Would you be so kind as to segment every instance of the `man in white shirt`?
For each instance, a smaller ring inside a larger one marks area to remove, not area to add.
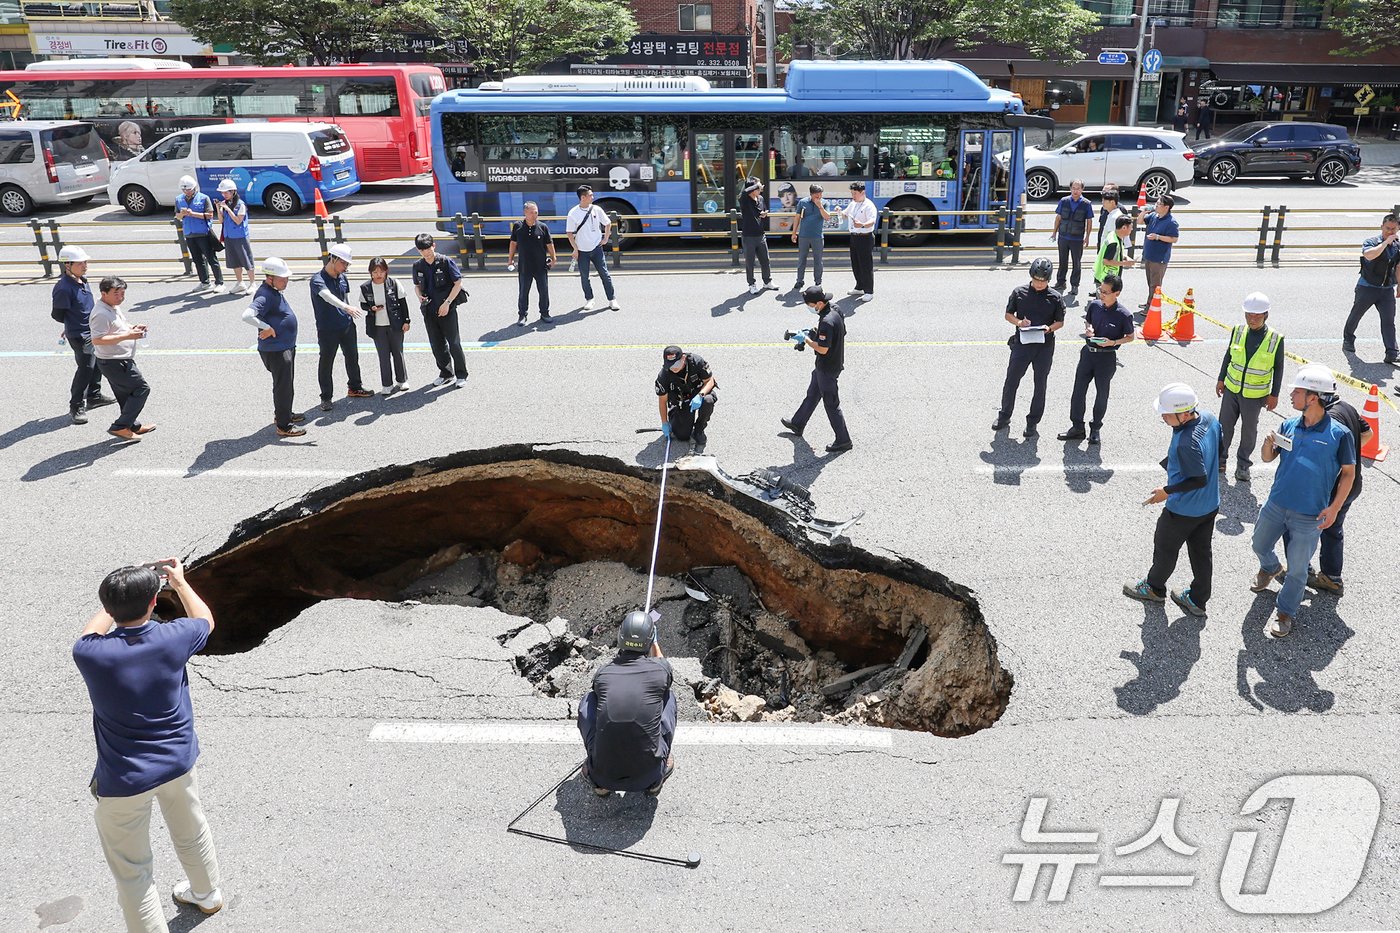
[[[823,150],[821,153],[821,160],[822,164],[816,173],[819,176],[837,176],[839,173],[838,168],[833,160],[829,150]]]
[[[584,184],[575,189],[580,203],[570,210],[566,219],[566,234],[573,251],[573,259],[580,274],[583,292],[586,300],[582,310],[591,311],[595,307],[589,269],[590,265],[598,269],[610,310],[619,310],[612,280],[607,267],[605,247],[610,232],[611,222],[606,213],[593,203],[594,197],[591,186]]]
[[[141,423],[138,419],[149,395],[149,387],[134,361],[136,342],[146,336],[147,326],[131,324],[120,307],[128,284],[117,276],[107,276],[100,281],[100,299],[94,306],[89,319],[91,338],[98,369],[111,385],[120,410],[108,433],[125,441],[139,441],[141,436],[155,430],[155,425]]]
[[[868,302],[873,296],[873,257],[874,233],[878,220],[878,213],[873,203],[865,197],[865,182],[855,181],[849,185],[852,201],[840,212],[847,218],[850,230],[849,245],[850,259],[856,287],[850,291],[849,295]]]

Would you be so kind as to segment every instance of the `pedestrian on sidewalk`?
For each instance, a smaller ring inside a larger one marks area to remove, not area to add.
[[[844,343],[846,331],[843,315],[831,305],[832,295],[816,286],[804,290],[803,300],[809,310],[821,316],[816,330],[804,330],[793,336],[796,348],[812,347],[814,354],[814,367],[805,398],[791,419],[780,419],[785,428],[800,437],[820,400],[836,437],[825,449],[829,454],[851,450],[853,445],[840,405],[839,392],[839,377],[844,368]]]
[[[1094,223],[1093,207],[1083,195],[1084,181],[1075,178],[1070,185],[1070,194],[1058,203],[1051,236],[1058,246],[1059,273],[1054,287],[1064,298],[1066,306],[1072,306],[1078,303],[1077,294],[1081,279],[1083,251],[1092,234]],[[1067,273],[1070,292],[1065,293]]]
[[[1165,503],[1154,533],[1152,565],[1145,579],[1123,586],[1124,594],[1145,603],[1164,603],[1168,594],[1167,583],[1176,567],[1182,545],[1186,546],[1192,571],[1191,585],[1183,591],[1170,591],[1173,603],[1193,616],[1204,617],[1211,594],[1213,571],[1212,539],[1220,501],[1218,476],[1212,467],[1220,440],[1220,426],[1212,414],[1199,408],[1195,392],[1185,383],[1174,383],[1162,388],[1155,404],[1158,415],[1173,431],[1165,464],[1168,482],[1152,492],[1143,505]]]
[[[606,253],[612,222],[608,215],[594,203],[593,187],[585,184],[575,189],[579,203],[570,210],[566,218],[566,234],[573,251],[573,262],[578,268],[585,300],[583,310],[590,311],[594,309],[594,295],[590,277],[590,266],[597,270],[610,310],[621,310],[615,296],[614,284],[607,266]]]
[[[856,181],[849,184],[851,200],[841,212],[847,219],[849,227],[849,254],[856,286],[848,294],[863,302],[873,298],[873,264],[874,233],[878,220],[878,213],[873,203],[866,197],[864,181]]]
[[[237,183],[231,178],[225,178],[217,185],[221,199],[215,203],[221,222],[221,235],[225,250],[225,265],[235,274],[236,284],[231,294],[244,295],[253,292],[253,271],[254,265],[249,236],[247,203],[240,196]],[[247,281],[243,281],[246,269]]]
[[[1178,107],[1172,122],[1173,130],[1182,133],[1184,137],[1187,130],[1188,122],[1188,117],[1186,104],[1182,103]]]
[[[278,257],[269,257],[262,262],[264,281],[255,292],[249,307],[242,313],[242,320],[258,329],[258,349],[261,360],[272,377],[275,427],[279,436],[298,437],[307,433],[300,425],[305,416],[292,411],[295,384],[294,369],[297,342],[298,320],[285,295],[291,272],[286,263]]]
[[[540,309],[540,322],[551,323],[548,275],[556,260],[555,246],[548,226],[538,220],[539,209],[535,201],[526,201],[523,206],[523,220],[512,225],[507,260],[508,272],[518,267],[518,326],[524,326],[527,320],[530,288],[533,283],[538,294]]]
[[[1382,219],[1380,235],[1363,241],[1360,259],[1360,276],[1354,291],[1354,302],[1343,329],[1343,352],[1355,353],[1356,329],[1369,309],[1375,306],[1380,320],[1380,329],[1385,351],[1384,362],[1400,366],[1400,345],[1397,341],[1395,317],[1397,299],[1400,295],[1397,267],[1400,263],[1400,216],[1391,212]]]
[[[360,318],[363,312],[348,302],[350,286],[346,273],[353,258],[351,246],[339,242],[330,246],[324,267],[310,279],[310,294],[316,322],[319,351],[318,375],[321,411],[330,411],[333,406],[333,371],[337,353],[343,353],[348,381],[347,397],[364,398],[374,395],[363,387],[354,321]]]
[[[196,764],[200,749],[195,727],[186,666],[191,657],[203,650],[215,626],[211,610],[188,583],[178,557],[149,565],[119,568],[106,576],[97,590],[102,607],[87,624],[71,653],[86,686],[93,709],[92,719],[98,754],[90,789],[96,801],[95,819],[104,854],[117,886],[117,895],[128,933],[169,933],[154,878],[150,828],[152,801],[158,802],[185,877],[173,887],[173,899],[212,915],[224,905],[219,864],[200,796]],[[153,618],[164,575],[188,616],[164,622]]]
[[[761,180],[752,176],[746,183],[739,201],[739,220],[741,239],[744,254],[746,276],[750,295],[773,287],[767,238],[767,224],[769,213],[767,209]],[[755,259],[758,263],[762,277],[762,287],[758,285],[755,278]]]
[[[1208,100],[1201,99],[1196,112],[1195,125],[1195,140],[1199,140],[1203,137],[1210,138],[1213,134],[1215,114]]]
[[[1329,415],[1321,400],[1337,391],[1330,369],[1320,364],[1309,364],[1301,368],[1292,382],[1291,403],[1302,414],[1288,420],[1265,438],[1261,455],[1264,462],[1281,459],[1268,498],[1257,517],[1251,545],[1261,565],[1249,589],[1256,593],[1268,592],[1271,581],[1284,581],[1276,599],[1276,614],[1264,631],[1271,638],[1284,638],[1291,632],[1299,610],[1311,559],[1323,531],[1334,524],[1349,495],[1357,468],[1355,444],[1351,431]],[[1274,547],[1286,535],[1287,576]]]
[[[1029,268],[1030,283],[1014,288],[1008,299],[1003,319],[1015,328],[1007,343],[1011,351],[1003,386],[1000,409],[992,427],[993,431],[1003,430],[1009,425],[1020,383],[1028,368],[1033,368],[1033,394],[1023,436],[1029,438],[1038,436],[1037,426],[1043,415],[1048,379],[1053,360],[1055,341],[1054,333],[1064,325],[1065,305],[1059,293],[1049,287],[1054,265],[1048,258],[1041,257],[1032,261]]]
[[[1237,452],[1236,481],[1249,481],[1260,413],[1265,408],[1274,412],[1280,395],[1285,357],[1283,336],[1266,325],[1272,303],[1263,293],[1255,292],[1245,298],[1242,307],[1246,323],[1234,327],[1219,371],[1215,394],[1222,399],[1219,419],[1223,430],[1218,468],[1222,474],[1226,471],[1229,451],[1238,421],[1241,429],[1240,443]]]
[[[365,315],[365,331],[375,344],[381,377],[381,395],[387,396],[396,391],[402,391],[408,388],[403,348],[404,336],[410,330],[411,322],[407,300],[399,282],[389,276],[388,261],[380,256],[370,260],[368,268],[370,280],[362,284],[360,292],[360,306]]]
[[[1084,420],[1089,384],[1094,383],[1096,395],[1087,443],[1094,446],[1100,443],[1100,431],[1107,409],[1111,382],[1118,366],[1117,348],[1135,340],[1135,326],[1132,314],[1118,302],[1123,283],[1118,275],[1109,273],[1098,286],[1098,297],[1088,304],[1084,316],[1087,325],[1075,375],[1070,404],[1070,428],[1057,437],[1064,442],[1085,438]]]
[[[120,409],[107,433],[126,441],[137,441],[155,429],[155,425],[142,423],[139,418],[149,396],[149,386],[136,365],[135,358],[137,341],[144,339],[147,332],[147,325],[132,323],[126,316],[122,307],[128,283],[118,277],[109,275],[99,282],[100,298],[90,316],[91,338],[99,369],[112,388]]]
[[[215,216],[213,200],[198,190],[197,182],[193,176],[186,175],[181,178],[179,184],[181,193],[175,198],[175,217],[181,221],[183,233],[191,259],[200,281],[200,291],[212,295],[224,294],[223,276],[213,238],[211,223]],[[211,273],[213,280],[212,289],[210,285]]]
[[[798,253],[796,280],[792,290],[800,292],[804,290],[804,279],[809,253],[812,257],[814,272],[814,286],[819,289],[822,283],[823,269],[824,224],[831,216],[823,204],[823,187],[819,184],[814,183],[809,186],[809,196],[798,201],[795,210],[797,215],[792,240],[797,245]]]
[[[1147,310],[1152,297],[1163,282],[1166,270],[1171,258],[1173,245],[1178,241],[1180,234],[1179,225],[1171,212],[1175,202],[1171,195],[1163,194],[1158,199],[1153,212],[1147,216],[1145,225],[1146,233],[1142,253],[1142,257],[1147,279],[1147,302],[1142,305],[1143,310]]]
[[[51,292],[51,319],[64,325],[64,338],[74,354],[76,369],[71,382],[69,411],[71,423],[76,425],[87,424],[87,409],[113,404],[115,399],[101,394],[101,374],[90,336],[90,315],[95,303],[85,274],[91,257],[79,246],[65,246],[59,252],[59,262],[62,273]]]
[[[413,281],[428,340],[440,374],[433,384],[441,387],[455,382],[457,389],[467,386],[468,372],[461,343],[458,309],[467,299],[460,270],[453,260],[436,252],[434,237],[423,232],[415,237],[415,247],[421,255],[412,268]]]

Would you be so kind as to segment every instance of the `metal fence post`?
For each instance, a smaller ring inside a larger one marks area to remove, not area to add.
[[[731,266],[737,269],[739,266],[739,257],[740,243],[738,223],[739,216],[737,211],[732,209],[727,212],[729,220]]]
[[[459,264],[465,264],[469,255],[469,248],[466,230],[466,218],[459,212],[454,215],[454,222],[456,230],[455,237]]]
[[[1022,239],[1025,227],[1025,206],[1017,206],[1014,226],[1012,231],[1011,254],[1011,262],[1013,266],[1019,264]]]
[[[183,228],[183,222],[177,218],[170,221],[175,230],[177,244],[181,252],[181,257],[184,267],[184,274],[188,276],[194,272],[194,269],[188,245]]]
[[[39,260],[44,269],[43,274],[45,278],[53,277],[53,262],[50,257],[47,245],[42,232],[40,221],[36,218],[31,218],[28,223],[35,236],[35,242],[39,252]]]
[[[621,227],[621,218],[619,212],[613,211],[608,213],[611,223],[610,244],[613,256],[613,264],[615,268],[620,268],[622,264],[621,244],[622,240]]]
[[[1278,268],[1280,264],[1280,256],[1282,245],[1282,239],[1285,226],[1285,216],[1288,210],[1286,206],[1282,205],[1278,208],[1271,253],[1271,263],[1274,268]]]
[[[316,230],[316,238],[320,253],[320,259],[323,265],[327,261],[329,254],[325,223],[325,219],[318,215],[312,217]]]
[[[49,230],[51,244],[55,255],[60,253],[64,245],[60,233],[60,223],[55,219],[49,219],[45,222]]]
[[[331,218],[335,243],[345,243],[343,231],[343,218],[338,214],[334,214]]]
[[[1264,267],[1267,241],[1272,211],[1272,207],[1267,205],[1262,208],[1258,243],[1256,253],[1256,265],[1260,268]]]
[[[880,248],[881,264],[889,264],[890,235],[890,230],[892,219],[891,213],[888,207],[881,209],[880,222],[881,231]]]
[[[997,227],[995,245],[995,262],[1003,265],[1005,258],[1005,253],[1007,229],[1007,208],[1003,206],[998,209],[996,216],[997,220]]]
[[[479,213],[474,211],[470,216],[473,229],[473,248],[476,258],[478,271],[485,271],[485,255],[483,225],[483,221]]]

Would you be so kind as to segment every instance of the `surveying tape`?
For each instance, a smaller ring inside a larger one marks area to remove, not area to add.
[[[1338,372],[1329,368],[1336,380],[1369,395],[1372,384],[1355,378],[1347,374]],[[1226,331],[1231,331],[1232,327],[1205,314],[1197,308],[1194,312],[1196,316]],[[1284,355],[1289,359],[1300,365],[1314,364],[1315,361],[1310,360],[1289,351],[1285,351]],[[1184,310],[1185,304],[1162,293],[1163,302]],[[1390,397],[1384,394],[1380,394],[1380,398],[1393,410],[1400,413],[1400,409]]]

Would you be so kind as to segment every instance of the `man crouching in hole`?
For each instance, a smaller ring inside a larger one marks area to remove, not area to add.
[[[614,791],[644,791],[648,797],[657,797],[675,769],[670,751],[677,723],[677,702],[672,691],[673,673],[658,644],[656,625],[642,611],[632,611],[623,620],[618,633],[618,652],[614,660],[596,672],[591,690],[580,704],[577,723],[588,755],[581,771],[597,796],[606,798]]]

